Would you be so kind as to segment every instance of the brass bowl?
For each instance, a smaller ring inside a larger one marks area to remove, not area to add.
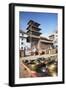
[[[48,66],[48,71],[50,76],[57,76],[57,71],[56,70],[57,66],[54,64],[52,64]]]

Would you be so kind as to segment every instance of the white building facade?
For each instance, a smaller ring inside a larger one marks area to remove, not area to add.
[[[24,50],[24,49],[26,46],[26,40],[27,36],[25,32],[21,31],[20,30],[19,37],[20,37],[19,40],[20,46],[19,44],[20,50]]]
[[[49,36],[49,39],[53,40],[53,44],[56,49],[58,46],[58,32],[57,31],[55,32]]]
[[[20,50],[24,51],[26,55],[30,54],[30,51],[29,51],[31,47],[31,44],[27,42],[27,36],[26,32],[25,32],[21,30],[20,29],[19,38],[19,50]]]

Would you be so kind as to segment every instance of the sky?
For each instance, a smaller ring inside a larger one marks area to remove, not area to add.
[[[30,21],[28,20],[32,20],[39,23],[40,24],[39,28],[41,28],[41,32],[43,36],[48,36],[52,34],[52,33],[56,31],[54,30],[57,30],[57,27],[58,17],[57,13],[44,13],[40,12],[42,13],[38,12],[20,12],[19,15],[19,30],[21,30],[25,31],[28,25],[26,24]]]

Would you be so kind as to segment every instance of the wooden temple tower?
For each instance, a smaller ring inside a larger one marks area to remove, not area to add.
[[[40,39],[41,32],[39,31],[42,29],[39,28],[40,24],[31,20],[28,22],[27,32],[28,38],[27,37],[29,43],[30,41],[31,44],[31,49],[34,50],[38,51],[39,50],[39,46],[38,43]]]

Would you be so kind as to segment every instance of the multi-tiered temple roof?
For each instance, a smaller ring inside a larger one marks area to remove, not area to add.
[[[41,34],[40,30],[42,29],[39,28],[40,24],[31,20],[28,22],[27,33],[28,35],[32,37],[32,36],[35,37],[42,35]]]

